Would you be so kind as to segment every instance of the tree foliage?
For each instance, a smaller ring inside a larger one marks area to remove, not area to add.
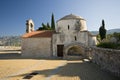
[[[51,21],[51,27],[54,31],[55,29],[55,25],[54,14],[52,12]]]
[[[51,28],[49,24],[50,23],[47,23],[47,27],[50,28]]]
[[[120,44],[118,44],[110,42],[102,42],[98,44],[97,47],[107,48],[114,49],[120,49]]]
[[[55,25],[54,16],[52,12],[51,21],[51,27],[48,22],[47,24],[42,23],[42,26],[37,29],[38,30],[55,30]]]
[[[99,44],[97,44],[97,47],[107,48],[114,49],[120,49],[120,33],[115,32],[112,34],[108,34],[106,35],[106,39],[102,41],[99,42]],[[112,38],[114,38],[118,41],[115,42],[111,41]],[[101,35],[97,35],[97,40],[101,38],[99,38],[100,36]]]
[[[114,32],[113,34],[113,38],[114,36],[117,40],[118,43],[120,40],[120,33]]]
[[[100,40],[101,39],[102,40],[106,38],[106,34],[105,23],[103,19],[102,21],[102,25],[99,29]]]
[[[48,22],[47,24],[42,23],[42,27],[40,27],[36,30],[51,30],[51,27]]]

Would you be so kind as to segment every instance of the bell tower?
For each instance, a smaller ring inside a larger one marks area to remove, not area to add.
[[[34,31],[34,23],[32,19],[28,19],[30,20],[26,20],[26,33],[30,33],[30,32]]]

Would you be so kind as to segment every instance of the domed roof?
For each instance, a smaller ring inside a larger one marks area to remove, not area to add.
[[[60,19],[60,20],[64,20],[73,19],[83,19],[84,20],[82,17],[74,15],[75,14],[70,14],[68,15],[67,15]]]

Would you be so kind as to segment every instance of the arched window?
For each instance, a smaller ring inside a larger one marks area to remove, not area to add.
[[[33,24],[31,22],[30,24],[31,28],[33,28]]]

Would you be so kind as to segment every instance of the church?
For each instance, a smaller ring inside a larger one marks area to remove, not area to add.
[[[34,21],[33,23],[32,19],[27,20],[26,25],[26,32],[23,36],[22,34],[22,56],[25,57],[34,57],[32,58],[39,57],[64,57],[78,57],[83,54],[85,53],[85,46],[95,46],[97,41],[96,38],[96,36],[91,34],[87,29],[86,20],[83,18],[79,16],[72,14],[70,14],[63,17],[57,21],[55,26],[55,30],[45,30],[35,31],[34,28]]]

